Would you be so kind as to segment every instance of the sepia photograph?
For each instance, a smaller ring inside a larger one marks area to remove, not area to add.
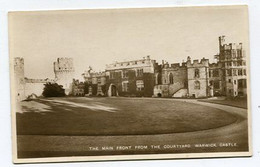
[[[249,49],[248,8],[244,5],[230,6],[176,7],[154,8],[102,9],[65,10],[47,11],[25,11],[9,12],[8,20],[11,90],[13,163],[47,162],[152,159],[194,158],[252,156],[251,139]]]

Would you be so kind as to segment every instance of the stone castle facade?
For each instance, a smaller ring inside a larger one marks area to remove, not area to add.
[[[241,43],[237,44],[232,43],[226,44],[224,35],[219,38],[219,54],[215,55],[216,63],[210,63],[208,59],[203,58],[200,60],[193,60],[188,56],[186,61],[182,62],[181,64],[177,63],[170,64],[164,61],[160,64],[154,60],[149,56],[136,60],[121,62],[117,62],[107,65],[104,72],[95,72],[90,68],[82,74],[85,82],[80,82],[74,79],[74,67],[72,58],[58,58],[54,64],[55,79],[29,79],[24,76],[24,62],[23,58],[15,58],[14,62],[15,80],[17,99],[22,100],[26,99],[29,95],[34,94],[40,97],[45,83],[50,82],[57,83],[63,86],[67,95],[80,96],[128,96],[151,97],[159,97],[200,98],[216,96],[223,96],[234,97],[247,95],[247,85],[246,56]]]
[[[90,70],[82,74],[88,86],[87,90],[91,90],[91,94],[92,95],[123,96],[167,97],[179,97],[200,98],[216,96],[225,96],[234,97],[247,95],[246,58],[242,45],[242,43],[238,44],[231,43],[227,44],[225,42],[225,36],[221,36],[219,39],[219,54],[215,56],[217,63],[210,63],[208,59],[194,60],[192,61],[190,57],[187,57],[187,60],[181,64],[177,63],[170,64],[164,61],[160,64],[153,60],[148,56],[138,60],[119,62],[107,65],[105,71],[101,73],[96,73]],[[92,91],[94,89],[98,89],[100,91]]]

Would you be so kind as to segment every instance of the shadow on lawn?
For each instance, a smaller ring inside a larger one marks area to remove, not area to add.
[[[188,132],[211,129],[228,125],[242,120],[242,118],[217,109],[209,109],[203,106],[180,102],[163,101],[156,101],[142,100],[137,101],[129,99],[100,99],[100,101],[87,101],[83,99],[79,99],[79,102],[68,99],[62,99],[66,101],[51,99],[51,100],[39,99],[27,102],[22,102],[22,113],[18,112],[16,117],[17,121],[17,135],[73,135],[77,136],[84,135],[94,136],[99,135],[139,135],[162,134]],[[115,112],[107,112],[106,108],[115,108],[116,105],[117,111]]]

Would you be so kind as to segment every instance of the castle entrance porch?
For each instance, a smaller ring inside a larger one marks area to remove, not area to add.
[[[118,96],[118,93],[117,88],[114,84],[110,84],[108,91],[108,96],[111,96],[109,97],[114,96]]]

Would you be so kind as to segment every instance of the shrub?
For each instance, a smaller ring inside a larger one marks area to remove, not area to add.
[[[42,94],[45,97],[61,97],[65,96],[65,88],[64,90],[62,85],[58,85],[57,83],[46,83]]]

